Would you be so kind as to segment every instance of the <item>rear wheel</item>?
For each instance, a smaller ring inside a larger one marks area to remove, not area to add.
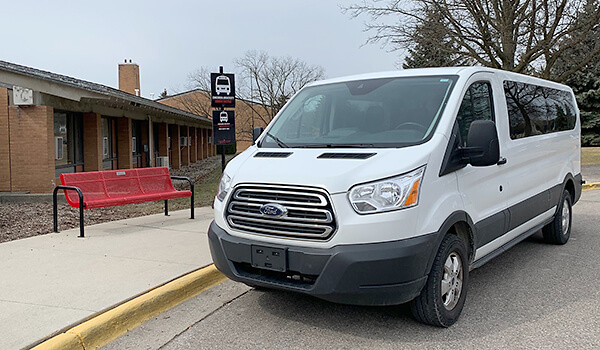
[[[561,245],[566,243],[569,239],[571,230],[572,214],[572,202],[570,193],[566,190],[564,190],[557,212],[554,217],[552,222],[545,226],[542,230],[544,240],[549,243]]]
[[[462,241],[456,235],[447,234],[444,238],[437,253],[427,281],[420,295],[411,302],[411,309],[415,318],[421,322],[440,327],[448,327],[455,323],[460,315],[465,302],[469,273],[466,249]]]

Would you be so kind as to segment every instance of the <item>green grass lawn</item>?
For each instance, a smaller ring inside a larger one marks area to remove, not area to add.
[[[194,187],[194,194],[195,198],[194,203],[195,207],[211,206],[216,195],[219,181],[222,173],[221,167],[219,166],[207,175],[200,181],[195,182]],[[190,199],[189,198],[181,198],[173,200],[169,200],[169,209],[171,210],[188,209],[190,204]],[[157,208],[162,208],[162,202],[156,202]],[[188,189],[187,183],[185,187],[185,189]]]
[[[581,151],[581,155],[582,165],[600,165],[600,147],[582,147]]]
[[[222,172],[221,167],[218,167],[209,174],[200,182],[195,184],[195,206],[210,206],[214,199],[217,192],[218,185]]]

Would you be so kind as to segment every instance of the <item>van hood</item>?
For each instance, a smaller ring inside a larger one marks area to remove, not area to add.
[[[326,189],[331,194],[347,192],[354,185],[406,173],[427,163],[431,150],[431,142],[421,145],[396,149],[378,149],[374,148],[364,149],[337,149],[259,148],[253,146],[233,159],[226,168],[226,172],[232,179],[232,186],[242,183],[269,183],[287,185],[313,186]]]

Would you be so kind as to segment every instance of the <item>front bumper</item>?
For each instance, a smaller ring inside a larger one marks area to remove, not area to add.
[[[432,234],[396,241],[377,243],[349,245],[339,245],[325,249],[269,244],[232,236],[212,221],[208,233],[211,255],[217,268],[230,279],[250,285],[299,292],[334,302],[358,305],[388,305],[404,303],[418,296],[427,279],[428,267],[436,249],[437,235]],[[252,245],[258,245],[284,249],[287,257],[287,272],[278,272],[252,267]]]

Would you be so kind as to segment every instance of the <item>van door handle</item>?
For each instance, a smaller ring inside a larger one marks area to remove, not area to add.
[[[502,157],[498,160],[497,165],[502,165],[507,163],[507,159],[503,157]]]

